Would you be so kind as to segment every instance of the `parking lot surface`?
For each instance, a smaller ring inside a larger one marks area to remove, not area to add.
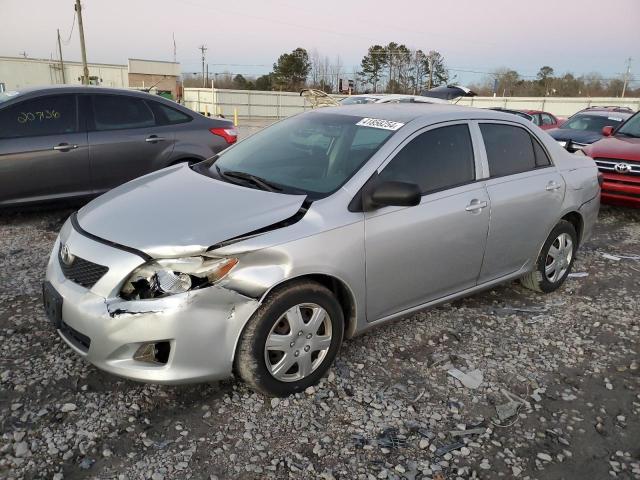
[[[134,383],[103,373],[76,356],[57,336],[44,315],[39,294],[46,263],[58,230],[72,209],[0,213],[0,478],[121,478],[126,479],[221,478],[316,478],[335,479],[404,478],[408,479],[499,478],[581,479],[640,478],[640,379],[638,343],[640,339],[640,211],[603,207],[594,236],[581,248],[573,271],[578,274],[552,295],[537,295],[514,282],[386,325],[345,343],[330,374],[316,387],[286,399],[265,398],[233,380],[220,383],[173,387]],[[455,380],[456,368],[468,375]]]

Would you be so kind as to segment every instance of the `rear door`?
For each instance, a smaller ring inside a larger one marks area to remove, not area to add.
[[[34,201],[41,201],[90,194],[91,190],[87,138],[86,131],[81,127],[78,114],[77,96],[73,94],[56,94],[30,99],[8,106],[0,110],[0,204],[6,205]]]
[[[91,122],[88,137],[90,148],[91,174],[94,191],[100,192],[113,188],[127,181],[168,165],[175,142],[175,133],[173,127],[157,119],[147,102],[141,98],[127,95],[93,94],[90,99]]]
[[[484,283],[518,271],[530,261],[534,261],[545,239],[559,216],[565,191],[565,182],[552,163],[541,143],[525,128],[512,123],[479,123],[484,142],[490,178],[485,181],[491,204],[490,222],[486,250],[479,282]]]
[[[379,172],[377,181],[398,181],[418,184],[423,194],[419,205],[411,207],[384,207],[365,214],[366,286],[367,290],[367,319],[373,321],[474,286],[481,268],[489,221],[489,202],[484,186],[476,180],[477,167],[469,128],[466,123],[457,123],[424,131],[411,138],[391,160]]]

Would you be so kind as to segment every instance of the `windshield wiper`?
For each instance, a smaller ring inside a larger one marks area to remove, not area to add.
[[[223,177],[242,180],[246,182],[249,182],[260,188],[260,189],[272,192],[282,191],[283,189],[266,180],[258,176],[254,175],[245,172],[229,170],[222,171],[216,164],[216,168],[219,174]]]

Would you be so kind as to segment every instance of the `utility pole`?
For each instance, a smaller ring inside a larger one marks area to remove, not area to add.
[[[61,41],[59,29],[57,29],[57,39],[59,52],[60,64],[61,71],[62,77],[62,83],[66,85],[66,80],[64,66],[62,52],[61,45]]]
[[[627,60],[627,67],[626,72],[624,77],[623,90],[622,88],[621,98],[624,98],[626,90],[630,75],[631,65],[632,58],[630,56]]]
[[[205,76],[205,52],[207,51],[207,47],[204,45],[202,45],[197,49],[201,50],[202,56],[202,77],[203,87],[204,89],[207,85],[206,84],[207,80]]]
[[[85,85],[89,85],[89,71],[87,63],[85,42],[83,25],[82,14],[82,9],[80,0],[76,0],[75,9],[78,18],[78,22],[79,30],[81,51],[83,66],[83,76],[82,83]]]
[[[175,33],[172,33],[173,43],[173,60],[175,64],[177,61],[177,51],[175,37]]]

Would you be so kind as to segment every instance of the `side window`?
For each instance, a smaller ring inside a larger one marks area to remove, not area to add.
[[[147,101],[152,110],[155,117],[160,124],[167,125],[186,123],[192,120],[192,117],[178,110],[154,101]]]
[[[424,133],[415,138],[400,151],[380,173],[379,178],[383,181],[398,181],[418,184],[423,194],[440,190],[475,181],[475,169],[472,143],[469,130],[467,125],[455,125],[435,129]]]
[[[12,106],[0,110],[0,138],[16,138],[36,136],[55,135],[74,133],[78,131],[77,118],[76,95],[58,95],[56,96],[48,96],[24,101]]]
[[[538,126],[542,125],[541,124],[540,115],[538,114],[534,114],[532,115],[533,121],[533,123]]]
[[[99,131],[140,128],[145,127],[151,127],[155,125],[155,120],[151,111],[144,101],[133,97],[113,95],[93,95],[93,111],[94,115],[95,129]]]
[[[551,162],[545,151],[542,147],[538,141],[532,138],[532,141],[534,149],[535,157],[536,167],[543,167],[550,166]]]
[[[542,125],[552,125],[556,122],[554,120],[550,115],[546,114],[541,114],[542,120]]]
[[[525,172],[534,169],[537,165],[534,150],[534,142],[529,133],[523,128],[502,124],[485,124],[480,125],[488,159],[489,169],[491,177],[497,177]]]

